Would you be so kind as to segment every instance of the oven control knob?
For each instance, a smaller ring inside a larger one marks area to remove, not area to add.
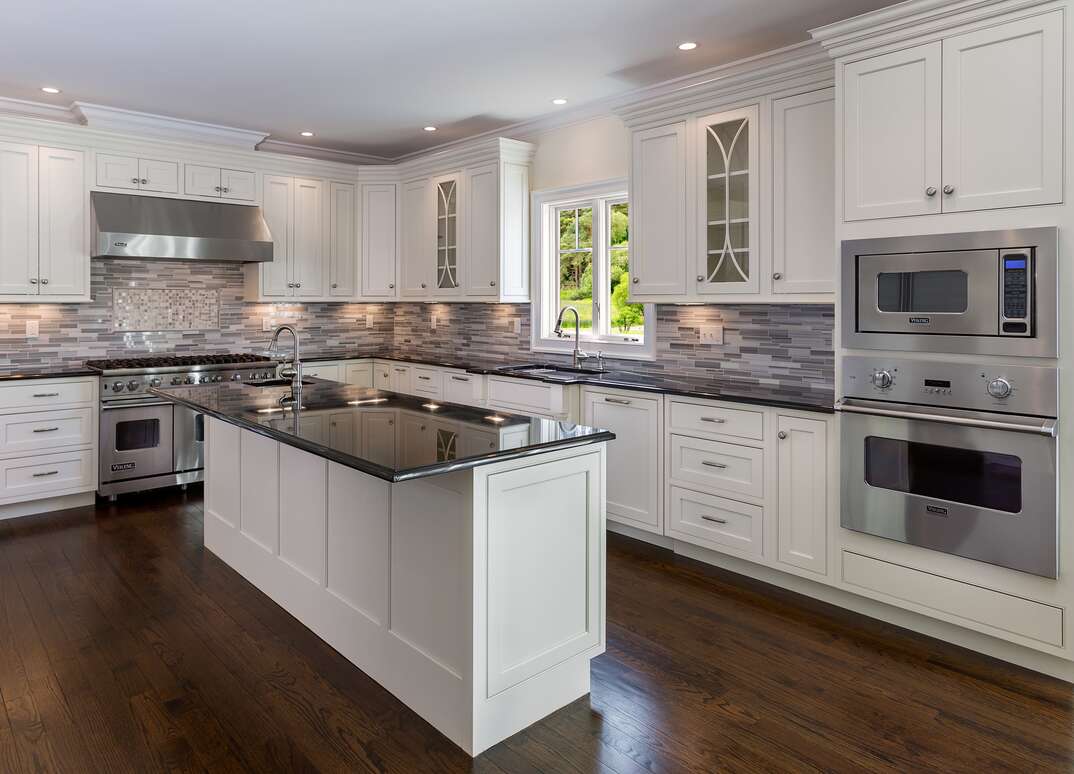
[[[205,384],[203,383],[207,383],[211,381],[211,377],[209,376],[201,376],[199,382]]]
[[[174,376],[171,380],[171,384],[174,385],[179,385],[183,383],[183,378],[179,376]]]
[[[155,388],[161,386],[162,382],[161,378],[155,378],[155,377],[150,380],[150,386]]]
[[[185,383],[189,385],[195,384],[195,379],[193,375],[190,375],[185,378]]]
[[[215,382],[219,382],[223,381],[224,376],[220,375],[217,375],[213,377],[213,381]]]
[[[136,380],[132,380],[127,383],[127,388],[129,391],[133,391],[137,390],[140,385],[140,382]]]
[[[890,371],[881,369],[873,372],[871,376],[871,381],[874,386],[879,389],[886,389],[892,386],[893,378]]]
[[[115,392],[121,392],[124,388],[124,384],[119,381],[112,384],[112,390]]]
[[[242,374],[240,373],[236,373],[230,378],[234,381],[241,381],[242,379]]]
[[[1001,399],[1007,398],[1011,395],[1013,388],[1010,382],[1004,378],[996,378],[989,381],[987,385],[988,394],[994,398]]]

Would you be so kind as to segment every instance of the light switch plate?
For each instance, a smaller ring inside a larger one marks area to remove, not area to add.
[[[715,345],[724,345],[724,329],[723,325],[715,324],[717,325],[704,325],[699,327],[699,340],[701,343]]]
[[[274,330],[273,320],[269,317],[262,317],[262,332],[270,332]]]
[[[26,328],[25,335],[28,337],[35,337],[39,336],[39,320],[26,320]]]
[[[374,319],[372,314],[368,313],[365,316],[365,326],[367,330],[372,330],[374,327]]]
[[[437,315],[431,315],[431,330],[436,331],[438,323],[438,319]]]
[[[513,330],[515,335],[521,335],[521,318],[515,318],[513,322]]]

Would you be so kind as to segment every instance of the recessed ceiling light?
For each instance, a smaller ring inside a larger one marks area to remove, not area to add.
[[[683,42],[678,45],[678,49],[683,51],[687,51],[692,50],[697,48],[697,42]]]
[[[301,130],[300,135],[304,137],[313,137],[314,133],[310,131],[302,131]]]
[[[57,94],[62,93],[60,89],[53,87],[48,86],[44,87],[41,87],[41,91],[50,94]]]
[[[437,127],[435,126],[430,125],[423,127],[423,130],[427,132],[433,132],[437,131]]]
[[[552,104],[557,105],[563,105],[567,104],[568,100],[564,98],[556,98],[552,100]]]

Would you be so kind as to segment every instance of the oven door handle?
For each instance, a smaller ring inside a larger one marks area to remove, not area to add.
[[[986,418],[959,411],[952,412],[936,411],[921,407],[911,411],[899,405],[885,403],[867,404],[851,399],[842,399],[836,403],[835,409],[841,412],[919,421],[928,421],[967,427],[1026,433],[1054,438],[1057,434],[1057,421],[1052,419],[1029,417],[994,418],[996,414],[988,414]]]
[[[127,408],[135,408],[174,405],[173,401],[161,400],[153,401],[130,401],[102,404],[101,410],[106,411]]]

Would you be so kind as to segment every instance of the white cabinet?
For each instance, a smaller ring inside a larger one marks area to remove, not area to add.
[[[435,261],[434,248],[431,226],[435,217],[432,182],[428,179],[411,180],[403,185],[402,202],[402,243],[400,295],[406,297],[424,297],[429,295]]]
[[[415,395],[436,399],[441,399],[443,395],[443,373],[436,367],[414,366],[412,370],[412,378],[411,387]]]
[[[943,211],[948,212],[1055,203],[1063,200],[1063,11],[1056,11],[948,38],[943,41],[943,110],[942,153]]]
[[[391,379],[392,371],[392,363],[384,361],[374,361],[373,366],[373,386],[378,389],[388,390],[392,389]]]
[[[291,295],[292,229],[294,201],[294,187],[292,178],[269,175],[265,175],[263,181],[262,212],[273,238],[273,260],[258,267],[246,267],[247,275],[260,284],[260,295],[268,297],[281,297]]]
[[[1057,203],[1062,201],[1063,123],[1063,12],[1058,10],[981,29],[884,55],[843,64],[844,219],[855,220]]]
[[[484,404],[484,378],[477,375],[461,372],[446,370],[443,375],[443,399],[448,402],[462,405],[475,406],[480,406]]]
[[[298,297],[317,297],[325,295],[325,276],[323,213],[324,186],[320,180],[294,178],[294,204],[292,266],[293,296]]]
[[[688,257],[687,242],[687,135],[685,122],[677,122],[668,126],[637,132],[633,135],[630,188],[630,215],[632,284],[629,295],[634,299],[683,295],[687,292],[686,279]]]
[[[337,363],[312,363],[303,365],[302,372],[304,377],[318,378],[330,381],[342,381],[342,366]]]
[[[348,363],[344,364],[344,376],[343,381],[349,385],[366,388],[372,388],[374,385],[374,364],[370,362],[366,361],[357,363]]]
[[[499,206],[499,166],[493,163],[466,170],[464,187],[465,203],[465,226],[466,232],[463,274],[466,293],[471,296],[496,296],[500,271]]]
[[[361,295],[365,297],[390,299],[396,297],[396,267],[399,254],[398,186],[394,183],[369,183],[361,185]]]
[[[834,294],[836,269],[835,202],[835,91],[830,88],[773,100],[772,107],[773,157],[772,172],[772,257],[771,290],[773,294],[810,293]]]
[[[356,294],[357,264],[355,220],[356,208],[354,184],[335,182],[330,182],[328,186],[328,259],[329,285],[328,296],[333,297],[352,297]]]
[[[256,174],[253,172],[215,167],[188,163],[184,165],[184,179],[183,194],[190,196],[208,197],[243,201],[254,201],[256,197]]]
[[[97,153],[96,158],[96,186],[101,187],[114,188],[159,193],[179,193],[178,162],[166,160],[148,159],[109,154]]]
[[[431,294],[441,298],[458,296],[462,290],[460,257],[462,249],[462,228],[460,223],[461,173],[452,173],[436,178],[432,181],[434,200],[434,206],[430,216],[436,218],[432,225],[435,236],[435,270],[434,283]]]
[[[782,414],[777,416],[777,474],[778,484],[777,505],[778,561],[823,575],[827,570],[828,477],[828,425],[823,421]]]
[[[7,143],[0,143],[0,297],[7,302],[48,296],[49,301],[86,301],[89,293],[89,253],[87,239],[87,207],[83,151]]]
[[[325,297],[326,277],[324,210],[325,188],[321,180],[265,175],[263,179],[262,211],[273,238],[273,262],[246,265],[245,269],[247,280],[247,297],[254,301],[260,298],[272,299],[278,297],[311,298]]]
[[[394,392],[406,394],[410,394],[413,392],[412,381],[412,370],[411,366],[398,363],[392,363],[389,367],[389,389]]]
[[[585,387],[582,397],[582,424],[613,431],[617,437],[607,447],[607,516],[609,520],[658,534],[663,534],[662,447],[662,423],[663,403],[661,397],[643,397],[637,394],[620,391],[601,391]]]

